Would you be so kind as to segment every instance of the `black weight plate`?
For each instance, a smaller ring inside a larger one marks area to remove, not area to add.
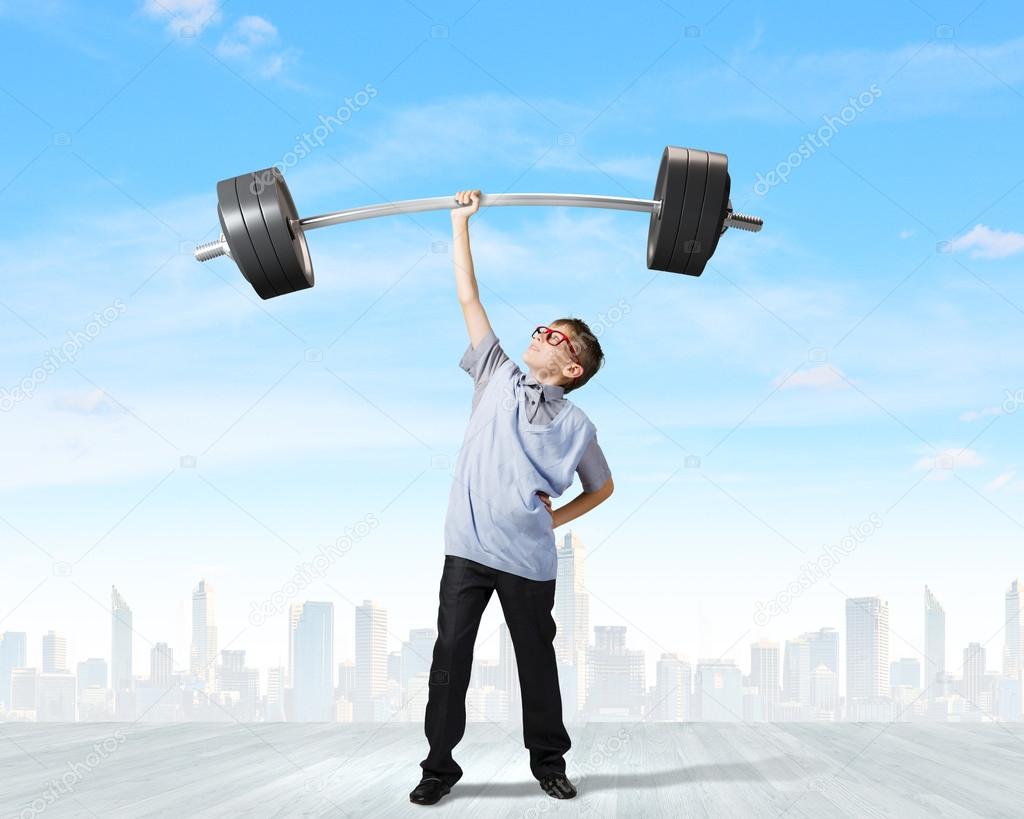
[[[284,178],[275,166],[255,173],[256,191],[267,229],[274,246],[278,260],[288,285],[288,293],[314,286],[314,277],[310,259],[303,232],[299,226],[291,227],[289,222],[298,220],[298,214]]]
[[[708,166],[708,152],[696,149],[689,149],[687,175],[687,182],[676,240],[671,259],[666,269],[672,272],[685,273],[691,255],[698,246],[698,230],[704,198]]]
[[[218,201],[218,210],[223,232],[233,258],[243,275],[250,283],[262,299],[272,298],[276,293],[270,286],[261,264],[252,245],[242,214],[236,190],[235,177],[219,181],[217,185]]]
[[[255,175],[250,173],[236,178],[236,189],[243,218],[254,249],[259,259],[271,288],[275,291],[275,295],[287,293],[290,289],[268,231],[267,227],[256,191]]]
[[[726,190],[728,179],[727,158],[724,154],[708,151],[708,170],[702,209],[697,234],[697,244],[691,254],[686,268],[683,272],[689,275],[699,276],[703,271],[716,246],[724,215],[724,211],[727,200]]]
[[[656,215],[652,212],[649,227],[647,254],[647,264],[649,269],[666,270],[672,256],[687,180],[688,149],[674,146],[667,146],[663,152],[654,192],[652,198],[661,202],[660,214]]]
[[[728,210],[729,200],[731,192],[731,177],[727,172],[726,174],[724,194],[722,200],[720,214],[717,220],[717,224],[710,251],[707,255],[705,260],[705,264],[708,262],[715,252],[722,233],[723,226]]]

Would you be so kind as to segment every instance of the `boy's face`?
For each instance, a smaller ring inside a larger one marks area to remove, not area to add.
[[[555,345],[549,342],[544,333],[535,333],[522,357],[536,379],[543,383],[553,383],[567,386],[572,383],[573,379],[583,374],[582,366],[574,362],[567,341]],[[572,340],[566,327],[553,324],[549,328],[559,331],[549,338],[551,342],[557,341],[564,337]]]

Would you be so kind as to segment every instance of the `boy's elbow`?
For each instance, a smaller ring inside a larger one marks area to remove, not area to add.
[[[612,479],[610,476],[603,486],[598,490],[602,497],[602,499],[606,499],[612,495],[614,490],[614,484]]]

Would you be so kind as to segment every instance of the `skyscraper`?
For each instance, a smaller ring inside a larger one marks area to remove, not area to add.
[[[9,709],[12,707],[11,681],[13,669],[26,667],[27,661],[27,634],[23,632],[4,632],[0,639],[0,704]]]
[[[846,602],[847,650],[846,654],[847,676],[847,701],[879,697],[887,699],[890,695],[889,672],[889,617],[888,602],[876,597],[848,598]]]
[[[334,611],[332,602],[310,602],[303,603],[294,634],[294,658],[293,711],[295,720],[302,722],[333,721],[333,677]]]
[[[985,671],[986,667],[986,654],[985,649],[980,643],[972,642],[963,651],[963,682],[961,694],[966,701],[965,709],[975,713],[985,710],[982,705],[982,694],[986,689]]]
[[[353,717],[355,721],[374,721],[378,715],[379,701],[386,696],[387,688],[387,611],[375,601],[365,600],[355,609],[355,634],[356,688],[353,706]]]
[[[415,696],[421,692],[414,690],[417,686],[413,682],[419,675],[426,674],[429,680],[429,673],[432,662],[433,648],[437,635],[436,628],[419,628],[409,630],[409,640],[402,643],[400,683],[405,700],[403,707]],[[411,714],[406,718],[413,719]]]
[[[810,679],[811,675],[810,654],[810,645],[805,638],[801,637],[793,640],[787,640],[784,647],[783,670],[783,699],[788,702],[810,705]]]
[[[945,653],[945,611],[926,584],[924,591],[924,610],[925,656],[923,685],[927,692],[927,696],[929,700],[937,696],[942,696],[944,687],[942,676],[946,672]]]
[[[294,637],[303,607],[301,603],[292,603],[289,608],[288,633],[288,644],[287,687],[293,686],[295,677],[294,660]]]
[[[819,631],[803,633],[800,637],[808,643],[809,651],[809,663],[813,679],[814,692],[812,698],[812,705],[821,713],[829,702],[834,709],[833,715],[838,718],[839,702],[838,682],[839,678],[839,633],[835,628],[823,627]],[[824,687],[830,683],[834,686],[834,690],[826,691]],[[823,674],[818,671],[822,665],[830,674]]]
[[[171,685],[173,678],[173,649],[166,643],[160,642],[155,644],[150,653],[150,680],[152,685],[166,688]]]
[[[106,660],[102,658],[90,658],[77,664],[78,691],[80,695],[85,690],[91,687],[102,689],[107,689],[108,669]]]
[[[262,719],[267,722],[279,722],[285,720],[284,707],[284,685],[287,674],[287,669],[281,666],[267,668],[266,679],[266,685],[265,706]]]
[[[190,652],[190,672],[192,676],[207,683],[210,689],[214,680],[218,641],[215,620],[215,595],[213,589],[203,578],[192,592],[192,638]]]
[[[1007,590],[1005,596],[1005,617],[1003,663],[1003,674],[1013,678],[1020,682],[1024,673],[1024,611],[1021,606],[1021,589],[1019,579],[1014,579]]]
[[[694,692],[695,718],[702,721],[741,721],[743,712],[743,681],[740,669],[733,660],[711,659],[702,659],[697,662]]]
[[[585,546],[574,532],[568,531],[557,549],[558,564],[553,615],[556,625],[554,648],[558,666],[563,699],[563,709],[566,720],[571,720],[583,711],[586,699],[587,679],[587,646],[590,632],[589,595],[585,588]]]
[[[838,686],[836,673],[821,662],[811,673],[810,692],[811,705],[814,710],[816,719],[833,720],[837,717],[838,707]]]
[[[129,691],[133,688],[132,673],[132,611],[116,588],[111,586],[111,686],[116,698],[124,691]]]
[[[42,641],[42,670],[44,674],[50,674],[67,673],[66,662],[67,656],[66,639],[63,635],[51,630],[44,635]]]
[[[776,707],[779,701],[780,664],[779,647],[777,643],[766,640],[761,640],[750,645],[751,660],[750,685],[757,687],[763,717],[766,721],[775,719]]]
[[[640,717],[646,692],[644,658],[643,652],[626,648],[626,626],[595,626],[595,645],[588,650],[589,657],[590,679],[586,702],[587,713],[608,717]]]
[[[809,660],[812,671],[820,665],[825,665],[827,669],[838,675],[839,671],[839,634],[834,628],[826,627],[814,632],[808,632],[800,635],[800,639],[804,640],[808,643],[810,656]]]
[[[690,662],[673,653],[666,653],[661,655],[656,667],[656,680],[653,705],[650,720],[671,722],[690,720],[692,716],[691,700],[692,670]]]
[[[907,686],[916,689],[921,688],[921,665],[916,658],[901,658],[890,664],[890,684],[893,689],[902,686]]]

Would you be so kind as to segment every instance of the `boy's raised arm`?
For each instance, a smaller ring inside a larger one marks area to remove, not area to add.
[[[479,209],[480,197],[480,190],[466,190],[456,193],[456,201],[466,206],[453,209],[451,213],[453,236],[453,263],[455,272],[456,290],[463,314],[471,344],[475,349],[491,329],[488,317],[479,298],[479,292],[474,270],[470,247],[468,225],[469,218]]]

